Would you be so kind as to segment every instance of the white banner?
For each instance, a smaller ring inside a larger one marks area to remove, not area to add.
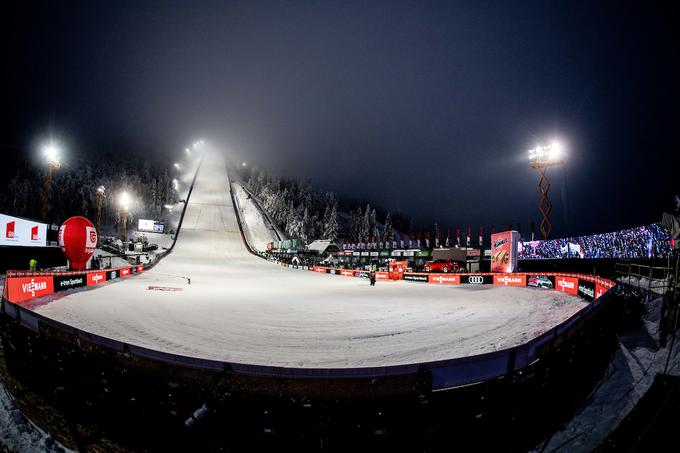
[[[14,246],[43,247],[47,246],[47,225],[40,223],[28,220],[0,214],[0,246]]]

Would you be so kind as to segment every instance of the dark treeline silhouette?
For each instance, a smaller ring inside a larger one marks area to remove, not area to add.
[[[101,223],[103,227],[118,224],[120,209],[117,198],[125,190],[132,201],[129,207],[128,221],[132,224],[138,218],[160,219],[163,215],[164,205],[178,202],[178,194],[173,188],[172,178],[166,164],[152,162],[133,157],[128,158],[120,156],[93,161],[84,161],[66,166],[54,171],[50,187],[48,223],[59,224],[69,217],[79,214],[95,222],[97,206],[97,188],[103,185],[106,189],[106,197],[103,201]],[[39,220],[41,216],[45,175],[46,169],[22,162],[14,175],[0,187],[0,212],[10,215]]]

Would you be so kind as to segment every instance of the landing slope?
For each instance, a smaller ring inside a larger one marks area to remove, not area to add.
[[[514,346],[549,329],[584,306],[578,299],[555,291],[499,287],[449,287],[398,282],[379,282],[376,287],[369,287],[366,280],[325,275],[279,267],[250,254],[243,244],[231,199],[225,164],[221,154],[206,151],[174,251],[153,269],[138,276],[91,291],[74,292],[34,308],[39,313],[87,331],[148,348],[197,357],[253,364],[296,367],[354,367],[391,365],[438,360],[487,352]],[[153,286],[174,288],[178,291],[152,291]]]

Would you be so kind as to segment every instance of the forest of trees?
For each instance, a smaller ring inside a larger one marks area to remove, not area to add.
[[[81,215],[95,222],[97,205],[97,187],[104,185],[107,196],[103,202],[101,223],[103,227],[117,225],[119,220],[119,210],[116,197],[125,190],[133,201],[129,209],[128,222],[133,226],[138,218],[162,219],[164,205],[178,202],[178,194],[173,188],[172,178],[167,168],[162,165],[140,160],[118,158],[79,163],[75,165],[63,166],[54,172],[50,189],[48,223],[59,224],[71,216]],[[0,212],[9,215],[39,220],[41,216],[45,175],[46,168],[37,168],[24,163],[4,187],[0,187]]]
[[[315,190],[309,182],[277,178],[263,171],[258,171],[244,176],[247,180],[246,186],[259,200],[263,208],[278,228],[292,238],[296,238],[308,243],[316,239],[328,239],[335,241],[341,236],[352,242],[368,242],[372,240],[393,240],[394,234],[393,227],[404,229],[404,223],[408,229],[410,220],[402,214],[398,215],[400,225],[396,226],[390,213],[378,214],[385,211],[374,208],[368,203],[364,207],[355,205],[350,211],[346,222],[340,222],[338,214],[338,198],[334,193]]]

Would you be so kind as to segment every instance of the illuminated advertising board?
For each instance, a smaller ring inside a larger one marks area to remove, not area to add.
[[[47,225],[32,221],[15,217],[0,214],[0,246],[16,246],[39,247],[43,247],[47,246]]]
[[[491,272],[508,273],[513,272],[517,266],[517,257],[519,234],[517,231],[505,231],[507,232],[496,233],[491,236]]]

